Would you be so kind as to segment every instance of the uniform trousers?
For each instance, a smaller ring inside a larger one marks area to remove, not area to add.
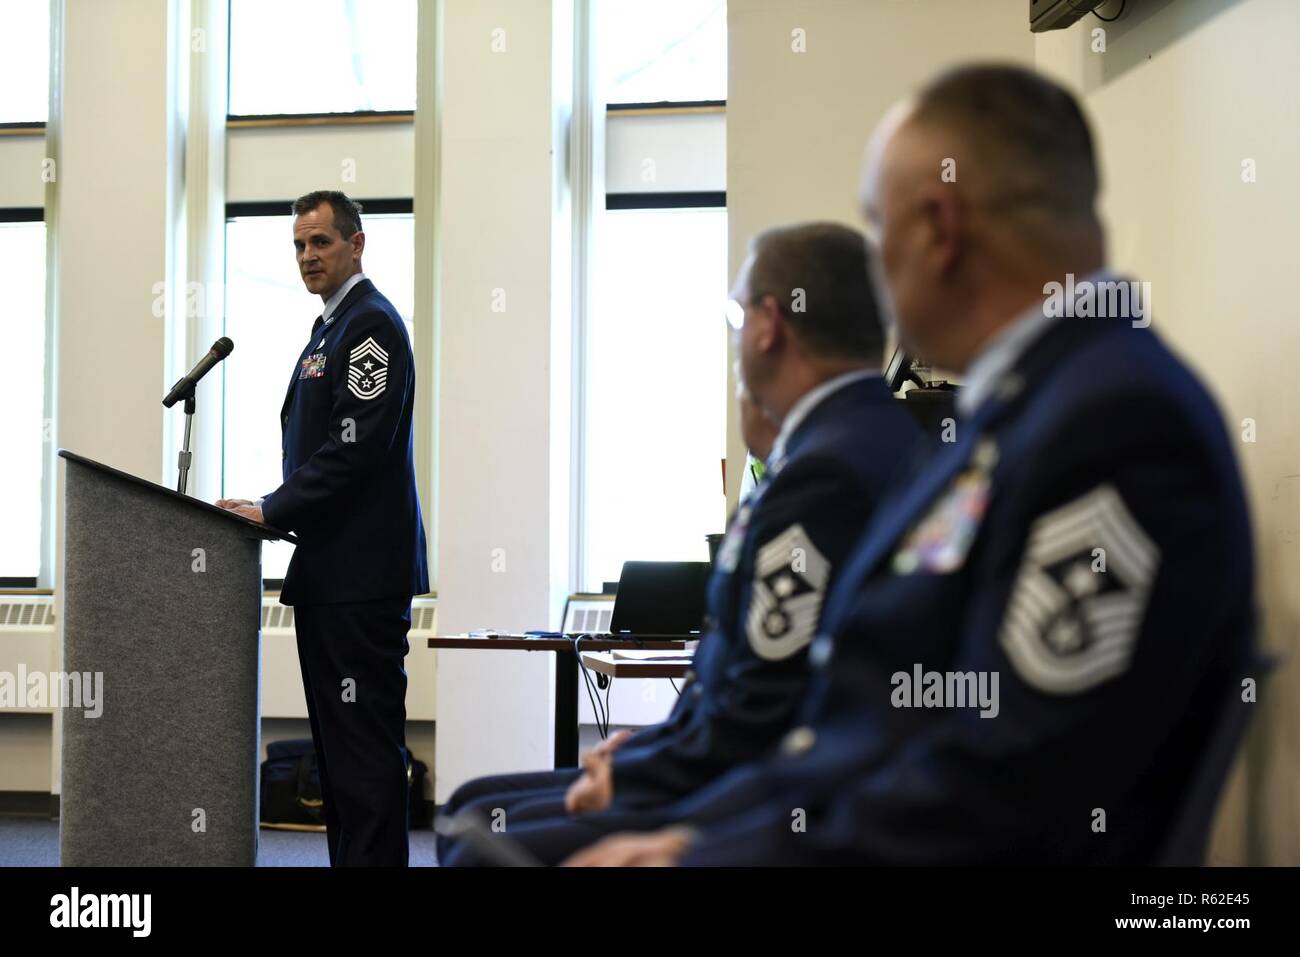
[[[580,768],[566,768],[553,771],[540,771],[486,776],[469,781],[455,791],[441,809],[441,815],[450,818],[466,811],[476,813],[490,825],[500,822],[508,832],[510,823],[540,817],[564,814],[563,799],[569,785],[582,774]],[[436,838],[439,865],[450,860],[455,839],[440,832]]]
[[[405,733],[407,676],[402,662],[409,649],[407,635],[411,621],[411,601],[409,597],[354,603],[294,606],[297,645],[324,802],[330,866],[407,866],[409,861],[409,801]]]

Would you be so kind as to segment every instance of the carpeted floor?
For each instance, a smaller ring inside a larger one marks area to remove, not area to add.
[[[58,866],[58,821],[30,818],[0,817],[0,866]],[[328,867],[328,856],[325,833],[270,830],[263,828],[259,832],[258,867]],[[425,829],[410,832],[410,866],[436,866],[435,836],[433,830]]]

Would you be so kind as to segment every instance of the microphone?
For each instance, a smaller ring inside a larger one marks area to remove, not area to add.
[[[191,395],[197,383],[213,368],[233,351],[233,341],[226,337],[220,337],[211,348],[188,373],[177,382],[163,400],[164,407],[170,408],[178,401]]]

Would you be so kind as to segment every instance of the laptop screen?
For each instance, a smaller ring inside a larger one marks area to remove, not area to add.
[[[705,617],[707,588],[712,566],[707,562],[677,562],[627,561],[623,565],[610,626],[611,634],[627,633],[645,636],[677,636],[688,637],[700,631]]]

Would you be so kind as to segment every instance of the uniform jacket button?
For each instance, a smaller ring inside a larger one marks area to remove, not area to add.
[[[811,727],[801,726],[790,731],[783,740],[781,746],[782,753],[792,757],[805,754],[815,745],[816,735]]]
[[[697,676],[695,671],[692,669],[688,669],[685,673],[683,677],[685,682],[689,683],[695,681]]]
[[[813,642],[809,650],[809,663],[815,669],[822,669],[829,663],[833,649],[832,638],[828,635],[819,635]]]

